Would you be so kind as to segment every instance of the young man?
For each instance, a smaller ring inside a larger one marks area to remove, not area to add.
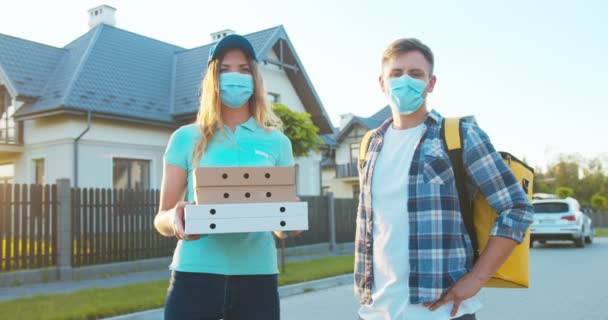
[[[481,308],[480,302],[474,297],[485,283],[505,261],[517,244],[521,242],[532,219],[532,209],[523,190],[492,145],[487,135],[475,125],[464,124],[461,134],[463,138],[463,159],[468,187],[483,193],[492,207],[499,215],[486,248],[474,266],[471,242],[461,217],[453,169],[441,135],[443,117],[435,111],[427,111],[426,96],[433,91],[436,81],[433,71],[434,58],[430,49],[416,39],[401,39],[391,43],[384,53],[379,81],[393,115],[372,135],[366,157],[360,169],[361,196],[358,211],[355,262],[355,289],[361,304],[359,315],[364,320],[389,319],[441,320],[446,319],[475,319],[474,313]]]

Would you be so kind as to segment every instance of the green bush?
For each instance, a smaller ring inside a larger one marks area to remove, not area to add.
[[[323,142],[318,134],[319,130],[310,119],[310,114],[295,112],[288,107],[282,104],[277,103],[272,106],[273,112],[280,118],[283,123],[283,133],[291,140],[294,157],[303,157],[308,156],[310,151],[319,152],[319,147]]]

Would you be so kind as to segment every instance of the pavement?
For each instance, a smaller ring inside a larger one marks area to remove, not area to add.
[[[572,242],[550,242],[545,245],[536,244],[530,252],[530,289],[509,289],[483,288],[477,295],[484,307],[476,313],[477,319],[508,320],[537,320],[541,319],[564,320],[608,320],[608,238],[600,238],[596,237],[593,244],[582,248],[575,248]],[[352,284],[281,298],[281,320],[330,320],[357,319],[358,304],[354,297]]]

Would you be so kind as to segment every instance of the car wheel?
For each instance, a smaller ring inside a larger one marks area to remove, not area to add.
[[[529,244],[529,248],[533,248],[534,246],[534,241],[532,240],[530,240]]]
[[[582,235],[578,238],[574,240],[575,246],[579,248],[583,248],[585,245],[585,239],[584,235],[580,234]]]
[[[593,242],[593,230],[592,228],[588,236],[586,237],[585,238],[585,243],[590,244],[594,243]]]

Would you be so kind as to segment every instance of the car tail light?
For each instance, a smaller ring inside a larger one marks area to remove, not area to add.
[[[569,221],[575,221],[576,219],[576,217],[574,216],[564,216],[560,219],[563,219]]]

